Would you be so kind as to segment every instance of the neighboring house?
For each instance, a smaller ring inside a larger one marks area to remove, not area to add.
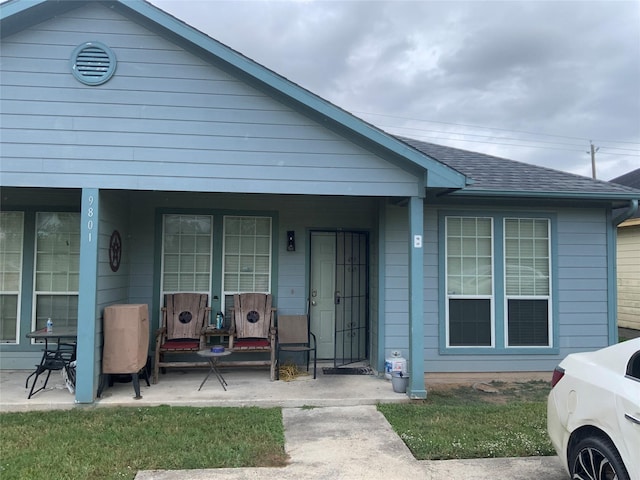
[[[319,356],[341,365],[364,360],[381,372],[385,358],[398,349],[409,360],[411,398],[425,398],[424,372],[551,371],[565,355],[617,342],[614,209],[623,208],[628,217],[636,212],[639,190],[490,156],[391,136],[234,51],[148,3],[135,1],[11,1],[1,4],[0,97],[0,187],[1,369],[33,369],[41,350],[24,336],[53,316],[55,325],[78,324],[77,403],[94,402],[101,370],[102,312],[110,304],[143,303],[149,306],[152,330],[157,327],[165,293],[185,291],[208,293],[212,311],[228,311],[234,292],[272,292],[279,314],[302,314],[310,308],[311,325],[319,340]]]
[[[620,327],[640,330],[640,212],[636,212],[636,214],[618,225],[617,234],[617,278],[618,300],[618,323]],[[612,183],[628,186],[640,190],[640,168],[621,176],[611,180]]]

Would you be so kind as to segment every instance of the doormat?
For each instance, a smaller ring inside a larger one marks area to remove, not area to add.
[[[373,370],[369,367],[358,367],[354,368],[350,367],[349,368],[343,367],[341,368],[323,367],[323,374],[328,375],[373,375]]]

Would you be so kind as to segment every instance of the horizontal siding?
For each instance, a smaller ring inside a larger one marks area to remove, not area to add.
[[[382,293],[384,300],[384,326],[383,337],[385,358],[389,357],[392,351],[402,351],[407,357],[409,350],[409,318],[408,277],[409,273],[408,254],[408,213],[406,208],[389,205],[385,205],[386,213],[385,227],[384,262],[385,277],[384,281],[385,289]]]
[[[2,185],[22,186],[89,187],[179,191],[326,194],[392,196],[417,194],[419,182],[415,177],[361,148],[206,62],[99,4],[95,4],[71,12],[4,39],[0,46],[2,57],[0,119],[2,142]],[[88,40],[102,42],[113,49],[118,61],[116,73],[110,81],[98,87],[83,86],[70,74],[69,57],[76,46]]]
[[[558,213],[558,277],[559,287],[558,310],[560,325],[560,348],[562,356],[583,349],[594,349],[608,345],[608,328],[609,306],[607,299],[609,271],[607,267],[607,219],[605,210],[587,209],[583,210],[567,209]],[[564,320],[569,316],[568,323]]]
[[[596,349],[608,345],[608,319],[609,309],[607,293],[608,280],[607,257],[607,217],[604,209],[555,209],[530,207],[530,212],[554,214],[557,219],[557,233],[556,237],[558,256],[555,263],[558,310],[555,314],[559,335],[559,353],[534,355],[518,354],[456,355],[453,351],[441,355],[439,337],[440,319],[439,302],[440,286],[444,280],[438,276],[438,210],[427,205],[425,209],[425,266],[424,281],[425,287],[424,314],[425,320],[424,347],[426,372],[459,372],[552,370],[558,362],[568,354],[576,351]],[[487,211],[496,211],[496,207],[486,208],[477,207],[465,209],[482,214]],[[390,255],[396,263],[401,263],[395,252]],[[505,207],[504,211],[517,212]]]
[[[640,330],[640,225],[618,228],[617,237],[617,276],[618,298],[618,324],[622,327]]]

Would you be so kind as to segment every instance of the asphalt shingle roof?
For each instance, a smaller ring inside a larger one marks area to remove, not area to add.
[[[613,179],[610,182],[630,187],[637,189],[640,189],[640,168],[629,172]]]
[[[403,137],[396,137],[429,156],[469,177],[475,182],[464,189],[464,193],[496,193],[501,192],[517,194],[548,194],[552,193],[556,195],[606,197],[610,195],[617,196],[626,194],[636,198],[640,197],[640,191],[629,187],[573,174],[490,155],[426,142]]]

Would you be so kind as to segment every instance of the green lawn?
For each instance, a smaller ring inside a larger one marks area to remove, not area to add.
[[[133,479],[137,471],[143,469],[180,469],[285,465],[288,459],[284,449],[284,433],[280,408],[198,408],[161,406],[145,408],[101,408],[35,412],[7,413],[0,415],[0,476],[1,480]]]
[[[436,459],[479,458],[523,456],[556,455],[546,433],[546,397],[550,388],[548,382],[529,382],[511,385],[493,383],[500,393],[484,393],[467,386],[445,391],[436,391],[429,394],[427,400],[405,404],[389,404],[379,405],[379,409],[384,415],[418,460]]]
[[[162,406],[142,408],[76,408],[71,410],[10,413],[0,414],[0,480],[133,479],[138,470],[274,466],[285,466],[288,458],[284,449],[284,434],[281,410],[277,408],[203,408]],[[546,433],[546,396],[549,390],[548,382],[529,382],[520,384],[491,384],[501,392],[494,394],[480,392],[469,387],[429,391],[428,399],[407,404],[386,404],[377,406],[418,459],[434,459],[545,455],[554,454]]]

